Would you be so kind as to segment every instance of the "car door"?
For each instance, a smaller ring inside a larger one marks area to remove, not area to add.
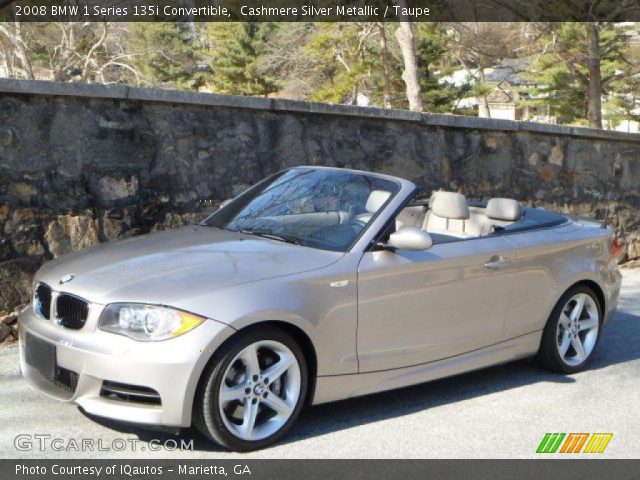
[[[357,347],[360,372],[366,372],[405,367],[447,358],[494,344],[500,341],[512,288],[513,272],[510,262],[515,253],[513,244],[498,235],[437,244],[425,251],[385,250],[364,253],[358,268],[358,318]]]

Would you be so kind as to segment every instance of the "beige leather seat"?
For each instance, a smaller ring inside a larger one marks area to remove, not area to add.
[[[517,201],[513,199],[503,198],[491,198],[488,203],[485,212],[486,217],[490,219],[493,225],[505,226],[517,221],[521,218],[523,209],[521,204]]]
[[[430,210],[426,217],[422,229],[430,233],[462,238],[467,238],[473,236],[466,231],[466,222],[470,217],[469,208],[465,196],[459,193],[438,191],[434,192],[429,202],[430,206]]]
[[[499,226],[503,227],[511,224],[517,221],[521,218],[523,209],[521,204],[517,201],[513,199],[503,198],[493,198],[489,200],[483,214],[479,208],[478,211],[473,211],[470,219],[467,223],[466,231],[476,236],[482,236],[490,234],[495,226]]]
[[[391,193],[387,191],[381,190],[372,190],[370,193],[365,206],[366,213],[359,214],[354,218],[365,223],[369,222],[374,214],[378,211],[391,195]]]

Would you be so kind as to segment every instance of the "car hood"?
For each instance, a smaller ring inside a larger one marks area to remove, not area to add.
[[[103,244],[70,254],[45,264],[36,275],[37,280],[49,284],[54,290],[67,292],[101,304],[117,302],[141,302],[157,304],[170,304],[175,299],[182,299],[194,294],[217,288],[241,284],[321,268],[338,260],[343,254],[339,252],[324,251],[263,238],[202,226],[193,226],[169,231],[145,235],[125,240]],[[61,284],[63,277],[72,275],[74,279]]]

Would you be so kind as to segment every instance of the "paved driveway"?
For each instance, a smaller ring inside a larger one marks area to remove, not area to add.
[[[532,457],[545,432],[613,432],[614,435],[603,457],[637,458],[640,447],[640,270],[625,270],[619,309],[610,327],[605,330],[591,369],[580,374],[565,376],[547,373],[529,362],[524,361],[387,393],[306,409],[286,440],[273,447],[246,456],[254,458],[452,458]],[[28,386],[19,376],[16,346],[0,348],[0,458],[26,457],[89,458],[108,457],[151,458],[172,457],[242,458],[243,455],[217,450],[191,429],[179,437],[139,430],[84,416],[76,407],[49,399]],[[47,434],[60,439],[58,447],[89,437],[101,448],[119,448],[126,442],[124,451],[67,452],[48,449],[43,452],[21,452],[14,447],[14,436],[24,434]],[[150,451],[151,439],[194,440],[195,451]]]

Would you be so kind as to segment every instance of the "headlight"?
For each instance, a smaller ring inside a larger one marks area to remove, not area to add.
[[[202,317],[171,308],[142,304],[109,304],[101,315],[99,322],[99,329],[106,331],[127,336],[133,339],[141,341],[159,341],[179,336],[195,328],[206,320]]]

